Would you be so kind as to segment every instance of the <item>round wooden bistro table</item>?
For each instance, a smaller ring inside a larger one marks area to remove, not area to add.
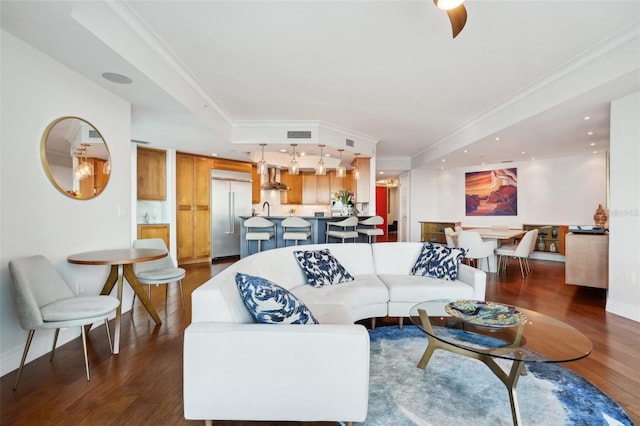
[[[100,294],[105,295],[109,295],[117,282],[117,298],[121,302],[116,311],[115,324],[115,331],[113,353],[115,354],[119,353],[120,337],[120,326],[122,306],[123,276],[128,282],[150,315],[159,326],[162,323],[155,309],[148,298],[142,286],[137,279],[133,270],[133,264],[158,259],[167,256],[167,252],[157,249],[113,249],[111,250],[105,250],[85,252],[68,256],[67,261],[72,264],[89,265],[111,265],[111,269]]]

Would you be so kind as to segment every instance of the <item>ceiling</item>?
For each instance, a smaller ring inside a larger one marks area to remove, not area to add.
[[[2,28],[132,104],[132,139],[151,142],[151,146],[246,160],[248,151],[259,151],[259,142],[269,143],[266,149],[276,151],[298,142],[300,151],[318,155],[318,143],[326,144],[325,152],[336,157],[346,138],[356,142],[343,153],[347,163],[356,151],[377,156],[377,169],[392,177],[410,168],[447,168],[575,155],[607,150],[609,139],[609,102],[640,89],[640,0],[467,1],[468,23],[460,35],[452,40],[448,17],[429,0],[349,1],[93,1],[0,1]],[[314,128],[314,139],[307,143],[285,139],[283,130]],[[120,85],[101,78],[104,72],[115,72],[131,77],[133,84]]]

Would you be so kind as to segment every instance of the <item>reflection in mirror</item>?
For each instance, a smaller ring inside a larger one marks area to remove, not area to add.
[[[41,156],[44,168],[50,181],[62,193],[72,198],[83,199],[92,199],[101,193],[107,185],[111,170],[111,162],[108,148],[99,131],[90,123],[78,117],[62,117],[50,123],[43,135],[41,145]]]

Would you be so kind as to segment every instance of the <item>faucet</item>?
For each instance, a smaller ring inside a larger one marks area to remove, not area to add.
[[[270,206],[269,202],[265,201],[262,206],[263,213],[264,212],[265,204],[267,208],[267,217],[271,216],[270,215]]]

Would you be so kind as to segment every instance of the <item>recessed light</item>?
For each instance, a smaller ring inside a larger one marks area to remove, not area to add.
[[[445,162],[446,162],[446,158],[445,160],[444,158],[440,161]]]
[[[132,80],[128,77],[124,75],[118,73],[110,72],[106,72],[102,74],[103,78],[114,83],[121,84],[131,84]]]
[[[593,154],[597,154],[599,152],[595,150],[594,149]]]
[[[522,150],[521,154],[525,154],[527,152],[523,151]]]
[[[590,143],[590,146],[595,146],[596,144],[597,143],[594,142]]]
[[[441,170],[444,170],[446,168],[443,166],[441,166]]]
[[[589,135],[593,135],[593,131],[590,131],[586,133]]]
[[[585,115],[584,120],[589,120],[590,118],[590,116],[586,116]]]
[[[536,158],[535,157],[531,157],[531,160],[535,160]]]
[[[500,140],[500,137],[496,137],[495,140],[498,141]]]
[[[384,175],[385,174],[384,171],[380,171],[379,173],[380,175]]]
[[[464,150],[463,153],[468,153],[468,150]]]

